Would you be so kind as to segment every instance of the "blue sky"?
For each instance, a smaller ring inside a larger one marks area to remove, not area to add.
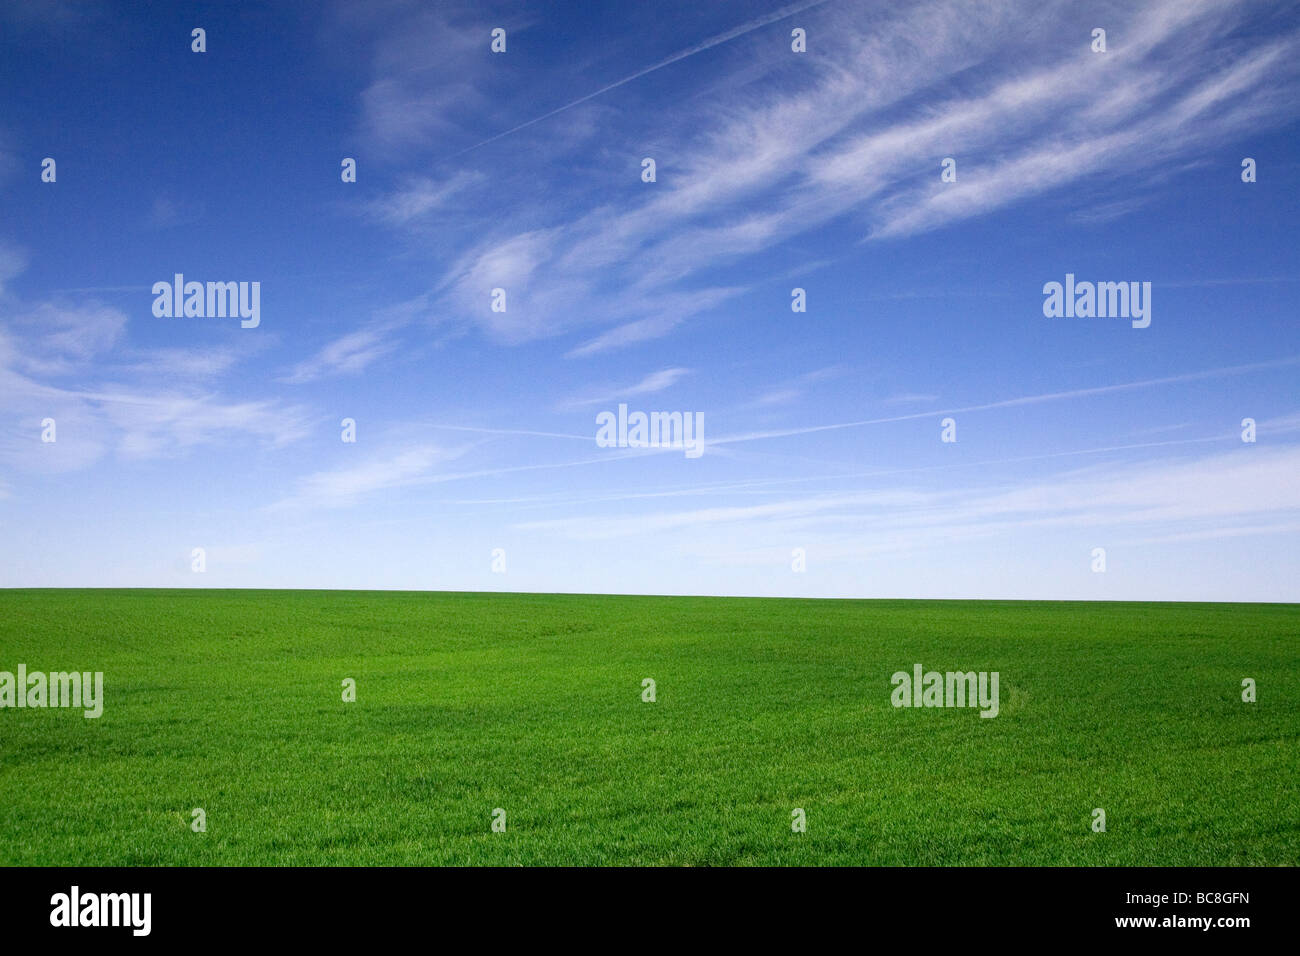
[[[1296,312],[1300,15],[1294,5],[1173,0],[1144,3],[727,3],[191,4],[29,3],[0,12],[0,586],[326,587],[896,597],[1294,601],[1300,598],[1300,331]],[[596,416],[619,407],[702,414],[705,453],[597,446]],[[1043,286],[1069,274],[1086,281],[1151,282],[1151,320],[1045,317]],[[260,320],[154,316],[152,286],[178,273],[190,280],[260,282]],[[206,53],[191,52],[192,28],[206,30]],[[343,158],[356,158],[357,182],[341,181]],[[56,159],[57,181],[41,182],[43,158]],[[1256,160],[1257,182],[1242,182],[1242,158]],[[1257,421],[1257,442],[1241,441],[1243,418]],[[793,29],[806,30],[807,53],[791,51]],[[807,312],[791,311],[793,288],[806,290]],[[492,29],[506,30],[506,52],[491,52]],[[491,310],[492,288],[506,289],[506,311]],[[342,419],[355,419],[357,441],[341,441]],[[940,180],[944,158],[956,159],[956,182]],[[1093,572],[1093,548],[1106,549],[1106,573]],[[949,416],[958,441],[940,441]]]

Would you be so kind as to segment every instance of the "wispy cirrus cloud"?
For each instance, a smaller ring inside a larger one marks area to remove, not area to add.
[[[255,349],[240,349],[233,346],[219,346],[197,347],[167,347],[144,350],[134,350],[123,358],[123,364],[112,368],[137,376],[147,376],[154,381],[200,381],[220,377],[235,367],[243,357]]]
[[[691,372],[688,368],[674,367],[650,373],[634,384],[622,387],[606,387],[594,392],[573,396],[559,403],[558,408],[562,410],[571,410],[621,401],[637,396],[656,393],[670,388]]]
[[[30,471],[69,471],[88,467],[111,453],[125,459],[159,458],[182,454],[198,447],[250,440],[271,448],[297,441],[310,432],[312,416],[304,407],[271,399],[224,399],[212,381],[230,370],[243,356],[257,351],[262,345],[142,349],[128,345],[128,315],[95,299],[63,295],[49,300],[26,304],[7,296],[0,314],[0,400],[15,424],[23,423],[0,438],[0,463]],[[58,442],[46,444],[39,441],[40,423],[50,417],[57,422]],[[22,269],[19,257],[11,274]]]
[[[332,340],[313,355],[297,364],[280,380],[290,384],[305,384],[331,376],[360,374],[377,360],[394,352],[400,346],[395,336],[402,323],[389,320],[380,320]]]
[[[62,300],[42,303],[21,310],[9,324],[30,346],[14,354],[15,361],[30,374],[62,375],[83,367],[93,358],[112,349],[121,339],[127,323],[127,316],[119,310],[94,301],[74,302]]]
[[[1252,447],[1186,460],[1157,460],[1078,470],[1030,480],[933,490],[913,485],[800,496],[757,504],[684,509],[627,515],[585,514],[517,523],[518,530],[559,534],[575,540],[642,539],[670,533],[693,553],[716,551],[712,543],[725,534],[741,554],[748,549],[757,562],[772,562],[771,539],[816,542],[822,557],[921,552],[963,542],[1030,532],[1075,533],[1081,528],[1148,541],[1175,540],[1191,531],[1203,538],[1285,533],[1300,520],[1300,486],[1293,477],[1300,465],[1300,446],[1272,448]]]
[[[928,393],[905,392],[894,394],[882,399],[882,404],[891,405],[925,404],[936,402],[939,398],[938,394]]]
[[[437,446],[424,444],[385,453],[357,464],[329,470],[318,471],[303,478],[291,494],[270,506],[271,510],[328,509],[346,507],[378,492],[406,487],[428,478],[437,464],[451,457],[447,451]]]
[[[788,4],[770,13],[762,15],[675,53],[670,56],[573,100],[462,149],[453,155],[458,156],[490,144],[573,109],[627,84],[686,59],[753,32],[761,28],[788,18],[793,15],[822,5],[831,0],[804,0],[798,3]]]
[[[845,369],[839,366],[829,366],[802,374],[762,393],[758,398],[744,404],[742,408],[764,409],[792,404],[803,398],[811,387],[837,378],[844,374]]]
[[[847,218],[862,223],[861,235],[880,241],[946,227],[1100,175],[1155,182],[1178,157],[1289,120],[1298,89],[1300,32],[1293,28],[1270,37],[1233,32],[1251,14],[1247,7],[1218,0],[1164,0],[1134,8],[1108,7],[1109,50],[1093,54],[1087,32],[1063,33],[1070,3],[961,3],[939,0],[891,10],[863,4],[826,4],[800,13],[818,56],[792,56],[773,19],[723,35],[762,59],[761,73],[714,77],[710,94],[691,101],[689,114],[671,113],[635,139],[680,143],[659,156],[659,183],[635,184],[615,203],[597,189],[585,203],[567,190],[525,189],[490,236],[472,241],[431,292],[427,314],[432,322],[456,315],[502,342],[518,343],[605,326],[568,350],[571,357],[587,357],[661,337],[693,318],[720,309],[753,286],[721,280],[725,266],[771,252],[810,230]],[[636,101],[636,80],[690,67],[692,53],[704,41],[474,144],[476,150],[526,129],[536,137],[549,116],[597,97],[624,96]],[[1079,203],[1080,215],[1122,216],[1136,206],[1111,200],[1104,211]],[[958,182],[940,182],[939,159],[958,158]],[[488,308],[490,289],[500,287],[511,297],[505,314]],[[606,139],[617,144],[628,138],[627,125],[614,114]],[[562,171],[535,166],[535,180],[555,182]]]
[[[454,197],[473,187],[484,184],[485,177],[477,171],[461,171],[444,180],[436,180],[426,176],[415,176],[404,180],[393,190],[370,202],[366,208],[367,214],[372,218],[388,226],[397,227],[409,226],[427,219],[432,214],[440,210]]]
[[[146,225],[152,229],[167,229],[195,222],[202,218],[205,208],[204,203],[199,200],[179,196],[172,192],[163,192],[155,197],[145,220]]]
[[[1299,355],[1264,362],[1184,373],[1158,378],[1021,396],[959,407],[952,407],[900,415],[732,435],[712,439],[710,444],[717,445],[811,434],[822,432],[930,418],[937,414],[954,414],[995,410],[1101,396],[1171,385],[1244,375],[1260,371],[1288,369],[1300,365]]]
[[[187,389],[150,389],[109,384],[85,390],[40,384],[7,369],[0,369],[0,394],[17,422],[26,423],[26,437],[11,432],[0,443],[0,455],[10,466],[30,470],[76,470],[90,466],[110,453],[124,459],[160,458],[179,455],[196,448],[252,439],[268,447],[279,447],[302,439],[312,431],[312,417],[304,408],[269,400],[229,401],[212,392]],[[37,439],[40,422],[47,417],[57,420],[59,432],[58,445],[43,446]]]
[[[490,24],[484,22],[482,7],[472,3],[444,3],[430,5],[414,0],[385,0],[371,4],[334,3],[326,28],[350,38],[360,35],[370,38],[369,79],[360,96],[360,133],[367,146],[385,158],[424,153],[463,139],[496,104],[493,94],[500,80],[491,74],[488,43],[490,27],[501,26],[513,34],[534,21],[527,11],[500,12]]]
[[[28,258],[24,249],[0,239],[0,296],[5,295],[7,284],[15,277],[23,272],[28,264]],[[4,155],[0,154],[0,162]]]

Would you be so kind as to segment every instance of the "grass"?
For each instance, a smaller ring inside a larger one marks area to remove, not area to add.
[[[666,864],[671,865],[1290,865],[1300,858],[1296,787],[1300,734],[1300,605],[851,601],[446,593],[127,590],[0,590],[0,669],[104,671],[106,710],[96,721],[73,709],[0,709],[0,865]],[[982,720],[975,709],[894,709],[889,676],[918,662],[928,669],[999,671],[1001,714]],[[1241,702],[1242,677],[1258,681],[1258,703]],[[791,832],[792,809],[806,809],[807,833]],[[191,832],[191,809],[206,810],[207,832]],[[492,810],[507,811],[507,832],[490,832]],[[357,702],[342,702],[341,681],[357,680]],[[641,681],[656,680],[657,702],[641,702]],[[1107,833],[1090,830],[1095,807],[1106,811]]]

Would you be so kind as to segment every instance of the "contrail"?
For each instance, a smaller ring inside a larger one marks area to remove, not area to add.
[[[1300,356],[1291,356],[1274,360],[1206,370],[1150,379],[1007,399],[955,408],[944,408],[895,416],[719,437],[708,441],[710,447],[726,444],[804,435],[827,431],[932,418],[939,415],[958,414],[1102,395],[1169,384],[1177,384],[1300,365]],[[520,429],[463,426],[428,422],[429,427],[486,434],[530,436],[569,439],[594,443],[594,436]],[[1095,449],[1091,451],[1108,451],[1144,447],[1220,440],[1220,436],[1200,439],[1186,439]],[[81,392],[82,397],[100,400],[124,400],[117,397]],[[1005,463],[1021,459],[1007,459],[988,463]],[[1033,456],[1025,460],[1035,460],[1048,456]],[[861,475],[851,474],[837,477],[857,477]],[[1079,454],[1084,452],[1068,452],[1056,454]],[[57,394],[68,394],[57,389]]]
[[[1181,383],[1243,374],[1259,370],[1287,367],[1300,364],[1300,355],[1287,358],[1118,384],[1021,397],[956,408],[949,408],[889,417],[720,437],[709,441],[710,446],[765,439],[803,435],[825,431],[930,418],[939,415],[973,412],[1106,394],[1167,384]]]
[[[594,434],[580,435],[532,430],[465,426],[435,423],[428,423],[429,427],[435,428],[486,434],[527,436],[572,439],[592,443],[596,440]]]
[[[712,48],[767,25],[805,10],[825,4],[831,0],[813,0],[809,2],[788,5],[779,10],[712,37],[696,45],[679,52],[655,64],[614,82],[580,98],[450,155],[445,159],[452,159],[512,134],[586,102],[612,90],[688,57]]]

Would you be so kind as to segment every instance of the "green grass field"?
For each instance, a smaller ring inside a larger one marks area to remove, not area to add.
[[[106,709],[97,721],[68,709],[0,709],[0,865],[479,864],[1292,865],[1300,858],[1300,605],[846,601],[384,592],[0,590],[0,669],[104,671]],[[927,669],[1000,672],[1000,716],[981,720],[977,709],[894,709],[889,675],[919,662]],[[1258,681],[1258,702],[1241,702],[1243,677]],[[791,832],[792,809],[806,809],[807,833]],[[191,809],[206,810],[207,832],[191,832]],[[507,832],[491,833],[492,810],[506,809]],[[357,680],[357,702],[342,702],[341,681]],[[641,701],[645,677],[657,681],[657,702]],[[1106,810],[1106,833],[1090,829],[1096,807]]]

